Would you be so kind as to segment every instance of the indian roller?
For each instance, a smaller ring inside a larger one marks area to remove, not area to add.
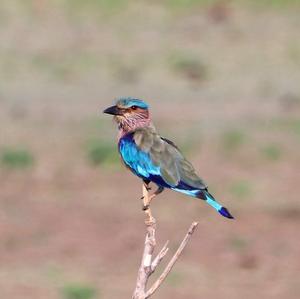
[[[143,180],[143,186],[148,192],[150,182],[156,183],[158,189],[148,198],[148,202],[144,203],[143,209],[147,210],[152,199],[166,188],[179,192],[189,196],[203,200],[220,214],[225,217],[230,219],[234,218],[226,208],[216,201],[214,197],[209,192],[206,183],[197,175],[195,170],[191,163],[186,159],[176,145],[171,141],[159,135],[151,121],[148,104],[140,99],[128,97],[117,99],[116,104],[104,110],[103,113],[109,114],[113,115],[118,127],[119,132],[118,141],[118,149],[125,166],[137,176]]]

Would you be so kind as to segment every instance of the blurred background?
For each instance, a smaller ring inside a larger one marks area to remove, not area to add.
[[[153,204],[153,212],[158,221],[158,242],[160,246],[169,238],[173,253],[192,221],[199,221],[200,225],[184,254],[165,283],[153,298],[187,299],[210,298],[280,298],[291,299],[300,297],[299,271],[300,187],[300,2],[296,0],[231,0],[175,0],[153,1],[111,0],[2,0],[0,6],[0,262],[0,297],[14,299],[100,299],[131,298],[144,242],[144,216],[141,210],[141,183],[121,165],[116,148],[116,126],[101,112],[119,96],[138,96],[150,103],[153,118],[162,135],[175,141],[209,185],[211,191],[236,217],[236,221],[227,221],[201,202],[166,190]]]

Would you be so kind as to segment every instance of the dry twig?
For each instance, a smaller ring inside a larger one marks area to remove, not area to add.
[[[197,222],[193,222],[184,238],[179,247],[162,273],[159,277],[150,288],[146,290],[148,280],[160,263],[169,250],[168,241],[154,259],[153,255],[156,244],[155,234],[156,230],[156,222],[151,213],[150,207],[145,211],[146,217],[145,221],[147,230],[143,255],[141,263],[138,274],[136,285],[132,299],[145,299],[150,297],[160,286],[172,269],[191,237],[198,224]],[[143,187],[143,196],[144,204],[148,202],[149,194],[148,190]]]

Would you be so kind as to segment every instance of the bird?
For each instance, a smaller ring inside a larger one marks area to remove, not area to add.
[[[154,197],[161,193],[167,188],[204,201],[221,215],[229,219],[234,219],[228,209],[216,201],[212,194],[208,191],[208,187],[204,181],[198,175],[194,167],[184,156],[178,147],[170,140],[159,135],[150,117],[149,106],[146,102],[140,99],[132,97],[122,97],[116,99],[115,105],[106,108],[103,113],[112,115],[118,127],[118,147],[119,153],[126,167],[143,181],[143,187],[144,193],[152,189],[148,186],[151,182],[157,185],[157,190],[148,198],[148,202],[144,202],[143,211],[149,208],[150,202]]]

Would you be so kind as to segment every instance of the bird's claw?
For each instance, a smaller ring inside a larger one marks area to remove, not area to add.
[[[142,210],[144,211],[148,210],[150,206],[149,207],[149,203],[148,205],[143,205]]]

